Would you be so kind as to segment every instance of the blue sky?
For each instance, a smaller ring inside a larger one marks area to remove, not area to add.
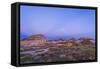
[[[95,10],[89,9],[84,9],[68,8],[62,8],[50,7],[28,6],[22,5],[24,6],[20,6],[20,35],[21,39],[26,38],[29,36],[36,34],[41,34],[45,35],[48,39],[52,39],[67,38],[73,37],[77,38],[82,37],[88,37],[95,38]]]

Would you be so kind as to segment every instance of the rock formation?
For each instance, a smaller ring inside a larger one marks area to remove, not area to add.
[[[46,41],[46,37],[44,35],[40,34],[35,34],[37,35],[33,35],[21,41],[21,46],[36,46],[43,45]]]

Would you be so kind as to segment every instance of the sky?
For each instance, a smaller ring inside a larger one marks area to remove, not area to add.
[[[95,10],[91,9],[85,9],[69,8],[61,8],[53,7],[33,6],[27,6],[23,5],[21,6],[20,7],[20,37],[21,39],[26,38],[32,35],[38,34],[42,34],[46,36],[49,40],[58,39],[62,38],[63,39],[71,38],[72,37],[77,38],[84,37],[88,37],[95,38]]]

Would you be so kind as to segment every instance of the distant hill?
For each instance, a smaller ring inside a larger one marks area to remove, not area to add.
[[[22,41],[25,40],[37,40],[46,39],[46,37],[42,34],[35,34],[37,35],[32,35],[26,38],[22,39]]]
[[[47,40],[45,36],[41,34],[35,34],[37,35],[33,35],[27,38],[21,40],[21,46],[33,46],[44,45],[44,44]]]

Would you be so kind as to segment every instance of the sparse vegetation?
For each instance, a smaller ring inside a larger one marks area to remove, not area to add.
[[[95,44],[94,44],[89,40],[91,39],[85,39],[87,38],[83,39],[83,38],[79,41],[81,42],[77,42],[77,40],[73,38],[74,39],[72,39],[65,41],[65,40],[57,42],[57,40],[55,43],[53,42],[54,43],[50,42],[52,43],[48,42],[43,44],[44,45],[32,46],[21,46],[20,49],[20,57],[21,63],[33,63],[48,62],[52,62],[67,61],[65,62],[69,61],[73,61],[88,60],[94,60],[95,58]],[[68,46],[68,43],[73,43],[69,45],[71,46]]]

